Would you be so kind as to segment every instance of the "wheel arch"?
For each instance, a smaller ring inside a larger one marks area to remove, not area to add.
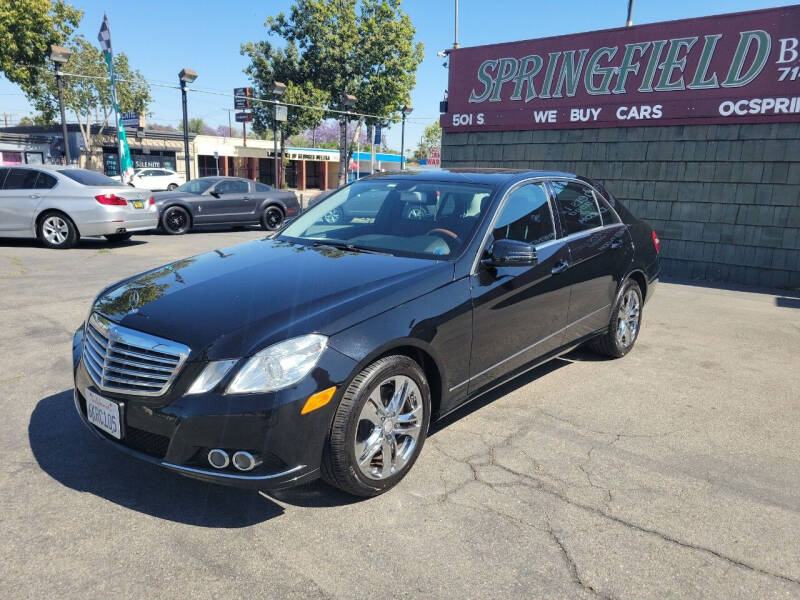
[[[644,301],[647,296],[648,287],[646,274],[640,268],[635,268],[628,273],[621,283],[620,288],[621,289],[625,282],[630,279],[634,280],[639,286],[642,293],[642,300]]]
[[[70,220],[76,229],[79,238],[81,235],[80,229],[75,219],[65,211],[63,209],[55,208],[43,208],[36,216],[34,220],[34,233],[37,238],[39,234],[39,230],[42,221],[47,215],[56,213],[64,216]]]
[[[431,412],[432,420],[438,415],[444,395],[444,375],[440,361],[435,358],[435,351],[420,340],[412,338],[404,338],[391,341],[379,347],[360,360],[358,364],[353,370],[353,377],[375,361],[390,355],[403,355],[415,361],[424,372],[431,394]]]

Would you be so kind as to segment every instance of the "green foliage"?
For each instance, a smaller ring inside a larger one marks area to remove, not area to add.
[[[417,148],[414,153],[414,158],[418,160],[422,158],[428,158],[430,148],[436,148],[441,146],[442,130],[439,122],[436,121],[425,128],[422,135]]]
[[[286,90],[280,101],[290,104],[299,104],[311,106],[319,106],[326,103],[326,96],[305,75],[299,62],[299,55],[296,46],[290,43],[284,48],[275,48],[268,40],[243,44],[240,52],[251,60],[250,64],[245,70],[253,85],[255,102],[253,104],[254,120],[253,125],[255,131],[261,134],[274,129],[274,104],[260,101],[274,99],[271,89],[273,82],[278,81],[286,84]],[[296,106],[288,106],[287,121],[277,121],[277,127],[283,137],[287,138],[306,130],[315,128],[323,119],[325,111],[303,108]]]
[[[51,44],[63,45],[77,26],[82,16],[82,11],[76,9],[62,0],[1,0],[0,5],[0,72],[11,82],[20,86],[25,93],[30,93],[37,88],[47,64],[46,60]]]
[[[63,76],[62,81],[65,105],[75,116],[80,126],[86,148],[90,148],[92,137],[91,124],[101,123],[101,132],[113,114],[113,108],[111,100],[111,88],[105,60],[100,49],[81,36],[77,36],[68,46],[72,53],[63,69],[64,73],[77,73],[91,76],[91,78]],[[127,56],[123,52],[113,56],[113,65],[117,79],[117,98],[122,112],[132,111],[141,114],[145,113],[151,99],[149,87],[140,71],[131,69]],[[58,112],[58,94],[56,80],[52,73],[48,73],[28,95],[34,105],[45,118],[53,119]]]
[[[394,114],[401,106],[409,101],[410,91],[414,87],[416,70],[423,57],[423,44],[413,42],[415,30],[408,16],[402,11],[400,0],[296,0],[287,15],[283,13],[267,19],[266,25],[269,31],[287,41],[287,48],[296,48],[298,71],[302,76],[300,82],[312,82],[314,87],[322,92],[329,108],[344,110],[343,97],[345,93],[357,96],[355,111],[383,117]],[[341,129],[339,178],[342,184],[346,171],[347,158],[343,116],[339,116]],[[369,125],[375,124],[380,118],[372,116],[364,118]]]
[[[199,118],[188,118],[188,129],[189,133],[201,135],[214,135],[215,131],[205,123],[203,119]],[[183,125],[181,122],[178,127],[178,131],[183,131]]]

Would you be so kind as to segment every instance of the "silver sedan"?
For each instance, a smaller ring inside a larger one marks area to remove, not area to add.
[[[44,245],[53,248],[69,248],[75,245],[81,237],[102,236],[114,242],[130,239],[131,233],[156,228],[158,221],[158,214],[150,191],[132,188],[102,174],[80,168],[43,165],[0,166],[0,237],[38,238]]]

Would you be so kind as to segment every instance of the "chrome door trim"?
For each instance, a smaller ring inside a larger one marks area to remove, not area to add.
[[[610,303],[584,316],[556,331],[535,342],[527,347],[515,353],[474,375],[470,377],[466,380],[449,389],[449,393],[494,369],[508,361],[513,359],[538,345],[559,334],[582,321],[610,307]]]

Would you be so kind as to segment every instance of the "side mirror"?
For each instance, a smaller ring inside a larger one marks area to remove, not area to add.
[[[210,191],[209,194],[213,197],[218,198],[222,195],[218,192],[214,191]]]
[[[515,240],[507,239],[501,239],[495,241],[490,249],[488,263],[493,266],[534,266],[538,261],[535,247],[531,244]]]

